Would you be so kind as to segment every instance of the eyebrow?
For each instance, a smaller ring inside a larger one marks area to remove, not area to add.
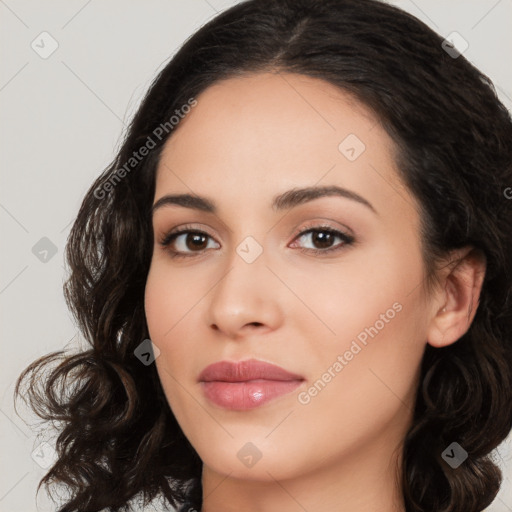
[[[333,185],[331,186],[311,187],[291,189],[274,197],[271,204],[273,210],[278,211],[287,210],[321,197],[337,196],[355,201],[365,206],[378,215],[371,203],[361,196],[354,192],[338,186]],[[186,194],[172,194],[163,196],[155,202],[152,208],[152,215],[159,209],[168,205],[176,205],[187,208],[200,210],[209,213],[216,214],[218,209],[214,201],[210,199],[196,195]]]

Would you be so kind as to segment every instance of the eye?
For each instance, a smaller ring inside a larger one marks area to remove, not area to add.
[[[192,257],[204,253],[205,249],[213,248],[208,246],[208,239],[214,240],[208,233],[195,229],[191,226],[185,226],[179,230],[165,234],[162,240],[160,241],[160,245],[168,250],[172,258],[177,258]],[[306,252],[316,254],[324,254],[339,250],[348,245],[354,243],[354,237],[349,234],[327,226],[315,226],[299,233],[294,240],[310,240],[311,243],[321,248],[300,248],[300,252]],[[341,242],[334,246],[331,245],[338,238]]]
[[[173,258],[178,257],[187,257],[194,256],[194,253],[200,253],[209,247],[205,244],[208,238],[213,240],[211,236],[204,232],[193,228],[190,226],[185,226],[179,230],[166,234],[160,242],[161,247],[167,248]],[[189,249],[191,253],[187,253],[187,249]]]
[[[324,254],[340,250],[345,246],[354,243],[354,237],[349,234],[327,226],[316,226],[301,232],[295,239],[299,239],[310,240],[313,245],[321,246],[318,248],[302,248],[300,252],[310,252],[314,254]],[[333,243],[336,238],[342,241],[336,245],[332,246]]]

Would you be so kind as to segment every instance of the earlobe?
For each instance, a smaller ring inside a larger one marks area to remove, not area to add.
[[[452,256],[451,263],[447,266],[442,279],[442,285],[436,302],[441,305],[431,319],[428,329],[427,341],[430,345],[438,348],[450,345],[462,337],[468,330],[475,316],[485,275],[486,261],[484,254],[478,250],[470,247],[455,251]]]

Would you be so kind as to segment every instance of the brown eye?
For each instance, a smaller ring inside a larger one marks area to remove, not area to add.
[[[315,243],[317,247],[324,249],[330,247],[336,237],[332,232],[322,231],[311,232],[312,236],[311,239],[314,245]]]
[[[206,248],[208,235],[200,233],[186,233],[185,235],[184,244],[187,249],[193,250],[198,249],[196,250],[201,250]]]
[[[323,254],[341,249],[343,246],[352,244],[355,240],[352,236],[337,230],[330,228],[318,226],[320,227],[312,228],[302,232],[296,239],[300,240],[303,239],[310,240],[314,247],[312,248],[302,248],[301,250],[306,252],[321,253]],[[333,244],[337,238],[342,241],[333,247],[333,245]]]
[[[214,240],[207,233],[200,231],[188,229],[186,227],[178,231],[167,234],[160,243],[164,247],[170,252],[172,257],[183,257],[194,256],[194,253],[200,254],[208,248],[208,239]]]

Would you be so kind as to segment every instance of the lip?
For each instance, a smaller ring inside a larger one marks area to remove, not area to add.
[[[198,378],[205,396],[216,405],[226,409],[235,410],[249,410],[260,406],[283,395],[288,394],[300,385],[305,379],[299,375],[288,371],[276,365],[254,359],[236,362],[222,361],[207,366],[201,373]]]

